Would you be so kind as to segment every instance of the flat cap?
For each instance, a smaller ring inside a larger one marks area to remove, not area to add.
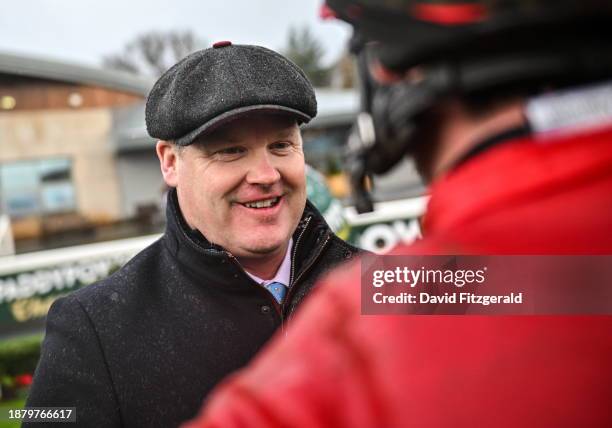
[[[234,45],[229,42],[217,42],[210,48],[198,51],[186,57],[165,72],[154,85],[148,96],[145,113],[147,130],[151,137],[163,140],[172,140],[179,145],[189,145],[199,136],[239,116],[255,111],[275,112],[292,115],[300,122],[306,123],[316,116],[317,105],[313,87],[301,69],[283,56],[264,47],[248,45]]]

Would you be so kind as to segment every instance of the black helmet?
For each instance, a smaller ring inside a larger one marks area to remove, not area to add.
[[[358,208],[369,210],[363,183],[367,175],[384,173],[415,148],[416,119],[450,94],[467,98],[520,92],[526,95],[551,86],[560,87],[612,77],[612,1],[586,0],[326,0],[327,7],[335,17],[348,22],[355,28],[350,49],[357,54],[362,93],[362,113],[349,140],[349,161]]]

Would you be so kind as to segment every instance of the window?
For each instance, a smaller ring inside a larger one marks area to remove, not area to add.
[[[45,215],[72,211],[76,208],[74,188],[71,178],[71,160],[64,158],[47,159],[0,164],[0,204],[4,212],[15,218],[32,215]]]

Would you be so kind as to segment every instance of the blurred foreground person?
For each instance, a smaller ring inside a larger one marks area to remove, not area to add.
[[[266,48],[223,41],[189,55],[163,74],[149,93],[146,108],[147,132],[158,140],[156,148],[163,177],[168,187],[166,233],[110,277],[56,301],[50,309],[41,356],[27,402],[28,407],[75,407],[78,427],[174,427],[195,416],[205,396],[223,377],[246,364],[281,325],[286,322],[323,273],[354,255],[358,250],[334,235],[317,209],[307,200],[306,177],[300,124],[310,121],[318,112],[314,90],[302,70],[281,55]]]
[[[612,50],[612,9],[610,2],[594,1],[368,1],[327,0],[330,12],[354,26],[353,49],[358,53],[363,85],[364,111],[351,141],[352,167],[362,210],[370,204],[361,183],[367,174],[386,172],[404,155],[412,156],[430,186],[431,198],[424,222],[424,240],[411,247],[397,247],[394,253],[410,255],[439,254],[612,254]],[[432,316],[364,316],[360,314],[360,267],[356,264],[328,276],[282,338],[278,337],[252,364],[213,394],[201,414],[189,427],[430,427],[481,426],[579,427],[612,426],[612,316]],[[541,286],[554,292],[555,284],[543,281]]]

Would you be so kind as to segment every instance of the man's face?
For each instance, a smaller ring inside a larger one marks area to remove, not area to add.
[[[196,228],[211,242],[222,246],[237,257],[256,257],[279,252],[284,250],[301,217],[306,202],[305,177],[305,166],[300,131],[294,120],[281,116],[260,114],[236,119],[195,143],[180,150],[172,147],[175,157],[175,169],[170,176],[164,175],[168,184],[177,187],[178,199],[184,218],[191,227]]]

